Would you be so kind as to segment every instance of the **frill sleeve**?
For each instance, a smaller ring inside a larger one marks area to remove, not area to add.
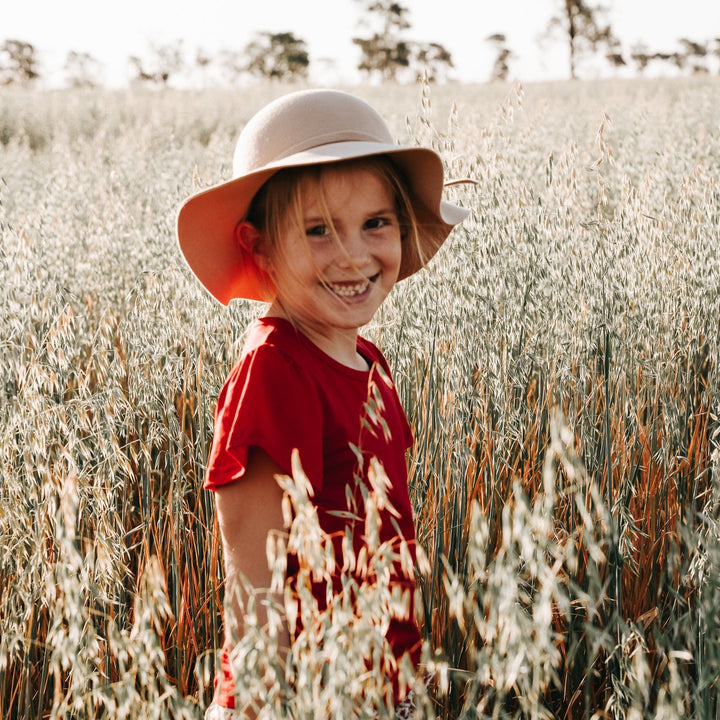
[[[291,457],[293,449],[298,448],[301,465],[312,485],[319,491],[322,484],[323,460],[323,434],[321,404],[312,384],[295,362],[273,346],[262,346],[244,356],[230,374],[218,398],[212,447],[206,472],[204,488],[212,490],[241,478],[246,470],[249,448],[255,446],[263,449],[286,474],[291,474]]]

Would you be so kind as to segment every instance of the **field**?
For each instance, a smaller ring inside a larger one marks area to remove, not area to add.
[[[426,659],[437,680],[422,697],[420,716],[444,718],[714,718],[720,713],[720,478],[717,471],[720,418],[720,87],[715,77],[691,79],[511,86],[367,88],[358,92],[382,111],[400,142],[430,144],[443,154],[449,177],[476,181],[447,188],[449,197],[473,210],[427,271],[397,286],[367,333],[387,355],[416,438],[409,461],[418,532],[427,557],[419,580]],[[236,91],[35,92],[0,88],[0,718],[200,718],[207,701],[222,628],[222,572],[211,497],[200,490],[217,393],[239,349],[246,325],[262,308],[247,302],[220,309],[197,287],[176,251],[173,222],[179,202],[192,191],[228,177],[238,127],[283,87]],[[374,682],[355,650],[372,635],[374,625],[351,624],[337,608],[317,653],[297,672],[311,677],[329,663],[347,683],[293,687],[261,650],[274,639],[260,631],[247,642],[245,674],[276,715],[284,702],[291,717],[349,717],[358,675]],[[380,587],[368,596],[386,602]]]

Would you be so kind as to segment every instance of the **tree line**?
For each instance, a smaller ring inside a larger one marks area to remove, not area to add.
[[[231,85],[245,76],[280,81],[307,80],[311,62],[306,42],[291,32],[259,32],[241,49],[222,49],[214,57],[201,48],[188,61],[181,41],[164,45],[151,45],[147,57],[130,56],[128,60],[135,81],[165,86],[174,78],[193,71],[202,75],[213,70]],[[707,61],[714,55],[720,59],[720,38],[705,43],[682,37],[674,50],[652,50],[640,44],[625,53],[601,6],[588,4],[587,0],[556,0],[556,9],[545,30],[545,38],[558,37],[567,44],[570,78],[577,78],[579,65],[589,56],[601,58],[615,68],[633,64],[641,75],[649,66],[659,63],[670,63],[678,69],[695,73],[709,72]],[[363,33],[351,39],[359,51],[358,69],[366,79],[399,82],[426,76],[431,82],[448,79],[454,66],[451,53],[440,43],[412,41],[407,34],[411,27],[409,8],[391,0],[354,0],[362,12],[359,28]],[[32,43],[8,38],[0,47],[0,84],[29,84],[42,77],[36,51]],[[66,56],[64,70],[68,86],[91,87],[101,84],[102,65],[88,53],[71,51]],[[508,80],[516,55],[510,50],[506,34],[494,33],[484,39],[493,49],[495,59],[490,75],[491,80]]]
[[[615,33],[607,17],[607,8],[600,5],[592,5],[584,0],[556,0],[556,11],[545,28],[544,39],[559,35],[568,46],[569,77],[575,80],[578,76],[578,67],[586,56],[599,56],[612,67],[617,68],[633,64],[639,73],[643,74],[648,67],[659,62],[669,63],[678,69],[697,74],[710,72],[707,62],[714,54],[720,60],[720,38],[705,42],[699,42],[686,38],[679,39],[677,48],[673,50],[651,50],[644,44],[634,45],[627,54],[622,50],[622,43]],[[514,56],[507,43],[507,36],[498,33],[489,36],[485,39],[495,47],[495,61],[491,75],[492,79],[506,80],[510,71],[510,64]]]

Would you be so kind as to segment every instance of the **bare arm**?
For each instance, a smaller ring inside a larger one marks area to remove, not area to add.
[[[235,628],[241,637],[243,632],[243,616],[240,606],[246,599],[242,594],[239,578],[243,577],[258,591],[268,590],[271,586],[272,572],[268,565],[266,546],[268,533],[272,531],[284,532],[282,509],[283,493],[273,476],[284,473],[262,449],[252,447],[250,451],[245,475],[237,481],[221,487],[216,492],[216,508],[222,537],[226,579],[226,624]],[[262,597],[258,595],[256,606],[260,624],[265,625],[267,618]],[[285,651],[291,645],[286,623],[279,639],[279,647]],[[274,597],[278,603],[282,603],[282,596]]]

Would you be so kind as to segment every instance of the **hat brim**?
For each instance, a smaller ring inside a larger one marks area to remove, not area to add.
[[[286,157],[252,172],[206,189],[189,198],[178,211],[177,234],[181,250],[188,264],[202,284],[218,301],[225,305],[235,298],[268,301],[268,280],[252,261],[240,249],[235,238],[236,225],[245,217],[251,200],[266,181],[281,169],[308,165],[332,163],[376,155],[388,155],[401,170],[408,184],[408,189],[420,230],[421,254],[409,243],[404,243],[399,280],[408,277],[425,265],[436,253],[454,226],[466,218],[470,211],[442,201],[443,171],[441,158],[431,149],[370,142],[351,141],[324,145]]]

